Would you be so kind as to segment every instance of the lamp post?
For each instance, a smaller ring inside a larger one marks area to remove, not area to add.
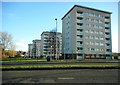
[[[73,50],[72,53],[72,59],[74,60],[73,54]]]
[[[51,47],[51,60],[52,58],[52,45]]]
[[[56,61],[58,59],[57,52],[57,18],[55,18],[56,22]]]
[[[65,59],[65,47],[64,49],[64,61]]]

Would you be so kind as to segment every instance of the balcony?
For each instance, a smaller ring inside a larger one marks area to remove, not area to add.
[[[77,17],[83,17],[85,15],[81,14],[78,14],[77,12]]]
[[[77,47],[83,47],[83,44],[77,44]]]
[[[83,35],[83,32],[77,32],[77,35]]]
[[[110,33],[110,29],[105,29],[105,32]]]
[[[83,23],[83,20],[81,20],[77,19],[77,23]]]
[[[105,27],[110,27],[110,24],[105,24]]]
[[[83,50],[78,50],[77,53],[83,53]]]
[[[77,38],[77,41],[83,41],[83,38]]]
[[[105,22],[110,22],[110,19],[105,19]]]
[[[106,54],[112,54],[112,52],[106,51]]]
[[[49,40],[46,38],[44,38],[44,40]]]
[[[105,38],[110,38],[110,33],[109,35],[105,35]]]
[[[77,29],[83,29],[83,26],[77,26]]]
[[[105,43],[110,44],[111,44],[110,40],[106,40]]]
[[[48,35],[44,35],[44,38],[48,38]]]
[[[43,44],[43,46],[47,46],[47,44]]]
[[[112,49],[111,48],[110,44],[109,46],[106,45],[107,50],[108,49]]]

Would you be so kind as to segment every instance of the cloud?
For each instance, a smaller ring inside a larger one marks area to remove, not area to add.
[[[26,40],[19,39],[21,40],[16,40],[15,45],[16,43],[16,50],[19,51],[27,51],[28,49],[28,44]]]

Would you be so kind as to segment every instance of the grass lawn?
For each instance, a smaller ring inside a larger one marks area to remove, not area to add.
[[[99,59],[89,59],[79,60],[73,59],[59,60],[55,60],[51,59],[51,62],[118,62],[118,60],[113,60]],[[0,62],[47,62],[47,60],[45,59],[41,59],[27,58],[5,58],[7,59],[0,60]]]
[[[0,69],[7,70],[17,70],[15,69],[20,70],[30,70],[31,69],[32,70],[37,69],[35,70],[46,69],[77,69],[84,68],[91,69],[96,68],[94,69],[101,68],[102,69],[107,68],[120,69],[120,66],[116,64],[109,64],[105,63],[107,64],[89,64],[91,65],[87,64],[86,65],[82,64],[69,64],[55,65],[43,65],[31,66],[33,65],[29,66],[26,65],[22,66],[23,65],[17,66],[0,66]]]
[[[28,65],[23,65],[13,66],[15,65],[7,66],[2,65],[4,66],[0,66],[0,69],[4,69],[2,70],[7,69],[5,70],[10,69],[10,70],[13,69],[11,70],[18,69],[24,69],[22,70],[27,69],[64,69],[79,68],[117,68],[118,69],[119,68],[120,70],[120,66],[117,64],[112,64],[106,63],[96,64],[98,63],[94,64],[86,64],[83,63],[79,64],[61,64],[63,65],[59,64],[47,65],[36,65],[38,66],[34,65],[32,65],[26,66]],[[118,62],[118,60],[113,60],[99,59],[89,59],[79,60],[73,59],[75,60],[71,59],[69,60],[52,60],[49,62]],[[8,59],[4,59],[0,62],[47,62],[47,60],[45,59],[35,59],[31,58],[33,59],[29,58],[6,58]]]
[[[7,58],[0,61],[5,62],[46,62],[48,60],[44,59],[38,59],[26,58]]]

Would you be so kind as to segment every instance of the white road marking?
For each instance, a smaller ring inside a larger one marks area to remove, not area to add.
[[[60,79],[76,79],[72,77],[63,77],[61,78],[57,78]]]

